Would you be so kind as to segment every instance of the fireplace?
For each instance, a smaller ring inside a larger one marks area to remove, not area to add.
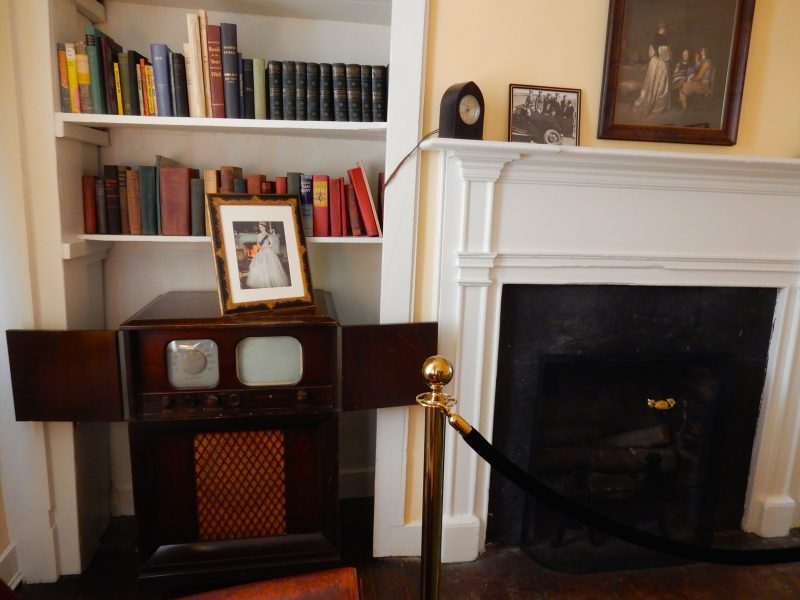
[[[499,434],[503,421],[512,420],[505,407],[507,379],[554,378],[555,383],[536,383],[547,393],[565,389],[562,381],[576,380],[575,371],[609,373],[651,360],[644,370],[704,373],[713,379],[694,383],[716,389],[708,410],[727,410],[726,372],[737,378],[745,372],[730,363],[730,344],[706,345],[692,340],[690,352],[677,343],[637,353],[641,344],[672,335],[668,328],[638,341],[590,353],[576,345],[549,348],[538,366],[503,377],[500,372],[522,355],[503,356],[504,303],[515,286],[551,293],[572,286],[590,296],[613,289],[653,294],[653,305],[668,318],[677,310],[662,308],[658,297],[716,289],[726,297],[754,292],[765,311],[759,330],[752,394],[742,410],[750,412],[746,433],[712,432],[737,438],[729,447],[742,467],[734,488],[715,490],[715,503],[698,497],[690,509],[703,515],[675,526],[699,538],[709,533],[694,526],[713,512],[713,528],[732,526],[767,537],[786,535],[799,522],[800,480],[797,462],[800,425],[800,303],[800,160],[595,148],[556,148],[533,144],[441,139],[425,141],[421,147],[439,159],[438,188],[425,190],[426,206],[435,205],[437,223],[425,246],[437,248],[435,284],[417,294],[434,309],[419,316],[439,321],[439,352],[453,361],[456,375],[447,391],[459,400],[457,411],[522,467],[531,466],[534,409],[514,420],[514,426],[527,426],[528,446],[522,449]],[[506,519],[530,523],[535,510],[521,496],[497,505],[494,491],[505,484],[450,431],[445,441],[443,560],[472,560],[481,553],[487,540],[497,539]],[[375,555],[416,554],[419,550],[419,480],[414,479],[422,453],[414,411],[382,411],[377,418]],[[630,480],[594,477],[574,483],[623,493]],[[511,537],[520,543],[537,542],[535,531],[517,529]],[[708,470],[700,466],[685,478],[701,478]],[[604,332],[588,331],[578,337],[602,339]],[[682,300],[677,307],[687,312],[697,302]],[[659,525],[646,514],[641,519],[646,528]],[[717,460],[713,454],[701,454],[698,462]],[[614,334],[635,328],[621,322]],[[623,385],[601,379],[593,385]],[[564,527],[565,542],[576,532]],[[726,332],[727,340],[738,343],[737,336]],[[649,421],[631,429],[650,429]],[[714,320],[719,310],[705,311]],[[682,326],[691,338],[692,326]]]
[[[738,528],[743,514],[751,454],[764,383],[777,290],[766,288],[552,285],[506,285],[502,296],[493,439],[496,446],[555,490],[622,523],[659,535],[696,543],[709,543],[714,533]],[[537,503],[502,478],[491,479],[486,542],[521,545],[532,557],[554,568],[579,571],[663,564],[665,558],[602,536]]]

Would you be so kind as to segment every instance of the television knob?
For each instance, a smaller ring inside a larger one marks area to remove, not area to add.
[[[216,408],[219,404],[219,396],[216,394],[208,394],[205,399],[204,403],[206,407],[211,408]]]
[[[242,404],[242,400],[239,394],[230,394],[228,398],[228,404],[232,407],[238,407]]]
[[[162,410],[168,410],[174,408],[174,402],[173,398],[167,395],[161,397],[160,403]]]
[[[305,403],[308,401],[309,395],[307,390],[298,390],[296,396],[299,403]]]

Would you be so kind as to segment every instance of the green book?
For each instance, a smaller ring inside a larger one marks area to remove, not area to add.
[[[267,119],[267,105],[266,82],[265,72],[266,64],[264,59],[253,58],[253,65],[254,99],[254,113],[255,119]]]
[[[85,42],[88,59],[90,75],[90,89],[93,113],[96,114],[106,114],[105,90],[102,65],[100,54],[99,38],[104,34],[90,24],[85,25]]]
[[[139,166],[139,185],[142,231],[142,235],[155,235],[158,233],[159,215],[156,206],[156,168],[153,166]]]
[[[120,74],[120,84],[123,103],[123,115],[130,115],[134,114],[132,110],[131,99],[130,74],[129,59],[129,55],[126,51],[118,54],[118,59]]]
[[[190,185],[191,221],[191,235],[196,236],[205,236],[205,202],[204,183],[203,179],[197,178],[190,178]]]

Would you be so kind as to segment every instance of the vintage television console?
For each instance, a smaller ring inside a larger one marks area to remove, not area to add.
[[[7,331],[16,419],[50,421],[128,421],[142,582],[159,584],[208,583],[261,578],[335,564],[340,560],[338,504],[338,416],[340,411],[412,404],[423,386],[420,368],[426,357],[436,353],[436,323],[340,326],[328,294],[317,292],[313,308],[222,317],[216,291],[202,292],[172,292],[161,296],[119,326],[119,331]]]

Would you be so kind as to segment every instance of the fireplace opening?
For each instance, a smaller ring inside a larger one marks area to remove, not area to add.
[[[761,288],[543,285],[506,285],[503,290],[493,444],[555,490],[629,526],[673,539],[708,545],[715,534],[740,528],[756,425],[765,376],[777,289]],[[487,543],[518,544],[540,563],[559,570],[580,572],[675,564],[676,559],[604,536],[538,503],[499,477],[491,477]]]

